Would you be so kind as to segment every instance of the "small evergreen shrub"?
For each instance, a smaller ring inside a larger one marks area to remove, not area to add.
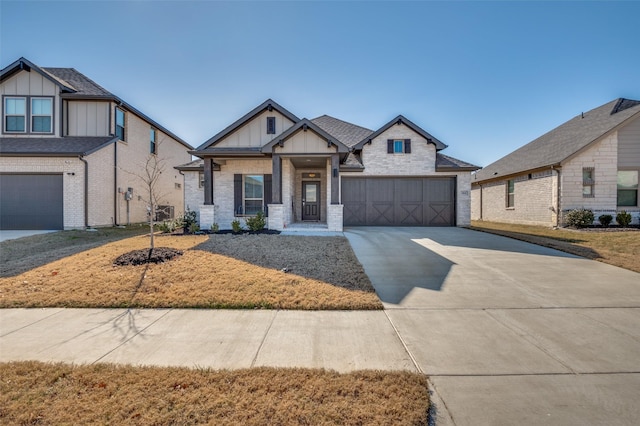
[[[242,226],[239,220],[236,219],[231,222],[232,229],[234,233],[238,233],[242,231]]]
[[[192,234],[200,231],[200,226],[196,223],[191,223],[189,226],[189,233],[193,233]]]
[[[189,233],[192,226],[192,225],[197,224],[196,216],[196,212],[192,211],[187,208],[187,209],[179,219],[180,224],[181,222],[181,226],[183,229],[184,233]]]
[[[581,228],[592,225],[594,220],[594,215],[592,211],[588,209],[580,208],[582,209],[575,209],[570,211],[566,214],[565,219],[567,225],[572,227]]]
[[[211,226],[211,231],[214,233],[218,233],[219,231],[219,225],[217,223],[213,223]]]
[[[608,227],[611,223],[613,219],[613,216],[608,214],[603,214],[598,217],[598,219],[601,225],[605,227]]]
[[[620,226],[625,227],[626,227],[631,224],[632,218],[631,214],[623,210],[619,212],[618,212],[616,216],[616,221]]]
[[[259,231],[264,229],[266,225],[266,220],[263,212],[260,211],[254,216],[246,218],[246,224],[250,231]]]

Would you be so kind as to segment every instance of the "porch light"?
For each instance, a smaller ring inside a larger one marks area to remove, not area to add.
[[[338,170],[337,168],[333,168],[333,177],[336,178],[338,177]]]
[[[327,146],[330,148],[332,144],[331,140],[327,140]]]

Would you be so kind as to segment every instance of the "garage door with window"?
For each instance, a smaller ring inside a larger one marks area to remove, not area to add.
[[[0,174],[0,229],[7,230],[54,230],[63,229],[63,174]]]
[[[352,178],[343,177],[341,186],[342,202],[344,206],[344,226],[455,226],[455,197],[456,181],[455,177],[437,177]]]

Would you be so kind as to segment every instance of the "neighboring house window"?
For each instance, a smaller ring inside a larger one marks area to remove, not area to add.
[[[638,206],[638,185],[639,181],[638,178],[639,172],[636,170],[626,170],[622,171],[618,171],[617,178],[617,206]]]
[[[245,175],[244,177],[243,208],[244,215],[255,215],[260,211],[264,211],[263,207],[264,183],[264,179],[263,175]]]
[[[387,142],[387,153],[392,154],[406,153],[405,154],[411,153],[411,143],[410,139],[388,139]]]
[[[116,135],[120,140],[125,141],[125,111],[119,108],[116,108]]]
[[[31,98],[31,132],[36,133],[52,133],[52,98]]]
[[[204,186],[204,172],[199,172],[198,180],[199,182],[199,188],[203,188]]]
[[[515,180],[512,179],[507,181],[506,207],[509,208],[513,208],[515,204],[514,203],[515,184]]]
[[[267,134],[275,134],[276,132],[276,122],[275,117],[267,117]]]
[[[150,153],[153,154],[157,154],[156,134],[156,130],[153,128],[151,128],[150,131]]]
[[[15,97],[5,97],[4,113],[5,117],[4,120],[5,132],[20,133],[26,132],[26,98],[22,97],[21,98]]]
[[[594,194],[595,180],[595,169],[592,167],[586,167],[582,169],[583,179],[583,190],[582,192],[583,198],[592,198],[596,195]]]

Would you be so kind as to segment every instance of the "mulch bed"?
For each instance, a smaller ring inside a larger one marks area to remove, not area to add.
[[[114,265],[120,266],[135,265],[141,265],[151,263],[163,263],[183,254],[183,251],[167,247],[159,247],[152,250],[146,249],[135,250],[124,254],[114,260]]]

